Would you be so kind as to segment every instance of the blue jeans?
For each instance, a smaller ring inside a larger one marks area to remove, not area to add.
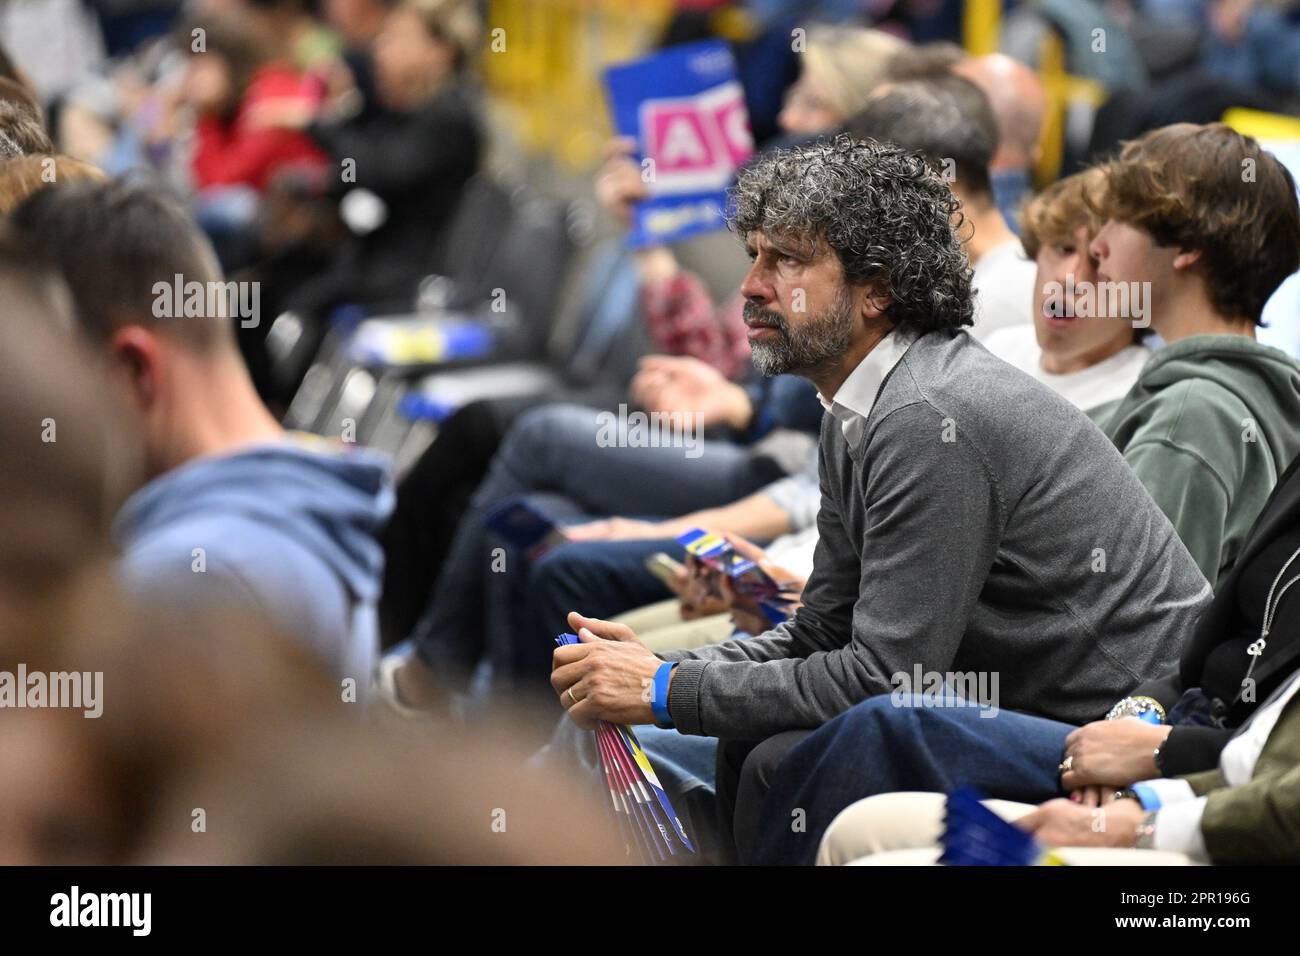
[[[742,858],[758,864],[811,864],[826,829],[839,812],[860,799],[883,793],[902,791],[948,792],[960,785],[971,785],[991,797],[1036,803],[1059,796],[1058,767],[1072,725],[1008,710],[982,717],[983,708],[923,706],[919,694],[909,701],[910,706],[897,706],[890,695],[880,695],[857,705],[822,726],[791,750],[779,766],[761,811],[760,822],[751,847],[740,846]],[[763,800],[763,794],[740,794],[738,800]],[[801,809],[805,826],[795,830]]]
[[[607,562],[605,546],[567,544],[554,554],[569,552],[562,565],[538,579],[522,576],[528,564],[520,555],[500,574],[493,574],[493,549],[501,545],[482,525],[485,511],[514,495],[545,495],[539,502],[554,518],[576,520],[586,517],[616,515],[674,516],[735,501],[781,476],[779,466],[744,447],[717,441],[704,441],[699,457],[687,458],[682,447],[629,447],[627,442],[601,443],[602,413],[595,409],[555,404],[526,413],[512,426],[459,526],[430,601],[412,634],[417,655],[449,684],[463,686],[488,647],[498,640],[523,640],[529,648],[564,629],[562,611],[579,610],[594,616],[617,614],[665,596],[663,586],[639,565],[645,556],[665,547],[663,542],[631,542],[629,547],[612,548],[618,559]],[[487,638],[490,605],[501,601],[501,577],[513,578],[504,588],[507,595],[528,594],[527,632]],[[605,563],[600,579],[609,583],[609,591],[575,597],[573,568],[588,556]],[[535,589],[553,584],[558,590],[553,596]]]
[[[570,630],[566,615],[573,610],[590,617],[607,618],[670,596],[663,584],[645,569],[644,560],[658,551],[679,552],[680,548],[672,538],[605,542],[579,542],[562,545],[528,567],[524,556],[516,554],[518,572],[489,575],[486,644],[493,671],[492,685],[526,690],[542,690],[553,698],[549,683],[555,635]]]

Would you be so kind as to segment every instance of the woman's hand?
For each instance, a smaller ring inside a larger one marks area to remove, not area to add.
[[[1117,788],[1160,776],[1152,754],[1162,744],[1173,728],[1167,725],[1153,725],[1130,717],[1107,721],[1094,721],[1072,732],[1066,739],[1063,759],[1070,767],[1061,774],[1062,789],[1072,791],[1095,785]]]
[[[1042,844],[1049,847],[1090,846],[1130,848],[1136,845],[1137,829],[1145,814],[1140,804],[1131,798],[1111,802],[1103,807],[1089,807],[1064,799],[1056,799],[1043,804],[1036,810],[1014,822],[1017,826],[1030,833]]]
[[[675,535],[659,523],[619,517],[611,517],[605,519],[567,526],[562,530],[568,541],[606,541],[639,540],[673,537]]]

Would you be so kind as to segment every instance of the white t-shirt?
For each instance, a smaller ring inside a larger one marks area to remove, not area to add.
[[[1153,353],[1143,345],[1130,345],[1099,363],[1077,372],[1062,374],[1049,373],[1041,367],[1042,352],[1038,345],[1033,324],[1027,326],[998,329],[983,343],[993,354],[1042,382],[1083,411],[1122,398],[1134,385],[1142,368]]]
[[[1025,257],[1020,242],[1014,240],[991,248],[973,264],[972,286],[975,293],[975,323],[970,332],[977,339],[985,343],[990,334],[1001,328],[1025,325],[1032,326],[1036,264]]]

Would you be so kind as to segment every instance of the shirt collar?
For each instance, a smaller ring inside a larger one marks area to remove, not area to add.
[[[863,434],[866,420],[873,408],[882,383],[917,337],[915,333],[895,329],[886,334],[850,373],[829,402],[819,391],[818,398],[824,408],[840,421],[843,433],[851,446],[856,447]]]

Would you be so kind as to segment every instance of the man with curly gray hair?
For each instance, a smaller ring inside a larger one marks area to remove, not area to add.
[[[844,136],[763,157],[747,170],[734,190],[733,221],[754,262],[742,286],[755,363],[766,373],[794,372],[814,381],[826,410],[820,441],[821,501],[814,569],[794,617],[762,635],[692,650],[652,654],[626,626],[570,614],[582,643],[555,651],[552,684],[576,722],[658,723],[683,733],[719,737],[717,795],[743,846],[760,808],[734,804],[745,776],[771,774],[786,752],[814,728],[869,696],[889,695],[903,706],[953,706],[951,695],[914,699],[934,676],[974,675],[959,706],[1026,711],[1073,723],[1098,717],[1136,681],[1166,670],[1210,590],[1193,560],[1110,441],[1081,412],[1046,387],[992,356],[964,330],[972,321],[971,275],[959,242],[960,206],[938,173],[919,155],[898,147]]]

